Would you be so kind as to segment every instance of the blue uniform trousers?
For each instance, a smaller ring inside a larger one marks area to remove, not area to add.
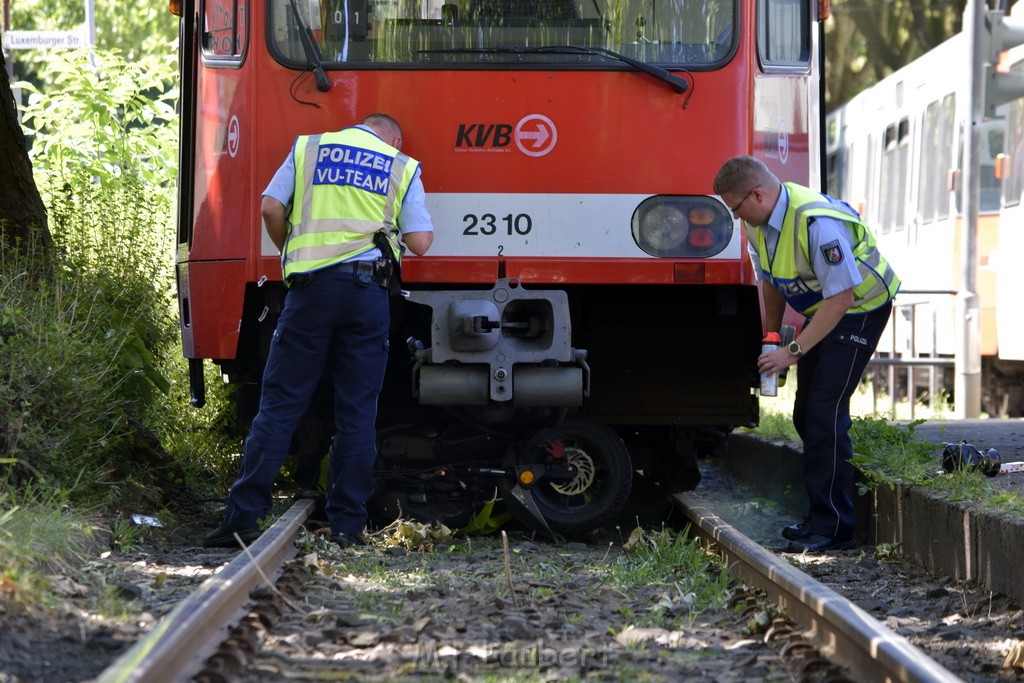
[[[852,447],[848,432],[852,423],[849,410],[850,400],[875,349],[891,313],[892,306],[890,302],[867,314],[846,314],[831,333],[806,353],[797,363],[797,389],[793,412],[793,423],[804,444],[804,482],[810,502],[807,524],[811,533],[845,541],[853,537],[854,524]]]
[[[358,284],[354,271],[335,267],[316,271],[306,284],[294,284],[286,295],[284,308],[273,335],[263,379],[260,407],[245,445],[241,471],[230,492],[224,521],[240,528],[252,528],[270,512],[272,484],[287,455],[293,435],[325,370],[330,373],[334,390],[335,433],[328,466],[326,512],[333,533],[360,533],[367,522],[366,501],[372,492],[376,444],[375,422],[378,396],[382,387],[388,352],[389,307],[387,292],[375,282]]]

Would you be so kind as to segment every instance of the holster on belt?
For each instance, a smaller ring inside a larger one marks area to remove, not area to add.
[[[400,262],[395,257],[386,233],[382,230],[374,233],[373,242],[383,256],[374,262],[374,279],[393,296],[400,296],[402,290]]]

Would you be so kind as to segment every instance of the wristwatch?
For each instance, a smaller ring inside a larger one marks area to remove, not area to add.
[[[794,340],[788,346],[788,351],[792,356],[799,357],[803,355],[803,351],[799,343]]]

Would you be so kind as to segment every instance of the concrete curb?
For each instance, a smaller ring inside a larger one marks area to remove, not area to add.
[[[985,589],[1007,595],[1019,604],[1024,604],[1024,583],[1020,579],[1020,567],[1024,565],[1024,520],[966,504],[946,502],[925,488],[897,485],[891,488],[884,486],[867,495],[857,497],[857,540],[865,545],[900,544],[902,554],[918,565],[936,574],[976,583]],[[747,481],[774,482],[776,486],[795,487],[802,491],[802,452],[793,444],[768,442],[746,434],[731,434],[728,440],[727,468],[737,479]]]

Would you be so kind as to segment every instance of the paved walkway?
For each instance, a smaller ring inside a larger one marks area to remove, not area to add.
[[[999,452],[1002,462],[1024,461],[1024,418],[1004,419],[930,420],[916,427],[915,433],[920,439],[935,444],[940,448],[947,443],[958,443],[964,440],[983,451],[993,447]]]

